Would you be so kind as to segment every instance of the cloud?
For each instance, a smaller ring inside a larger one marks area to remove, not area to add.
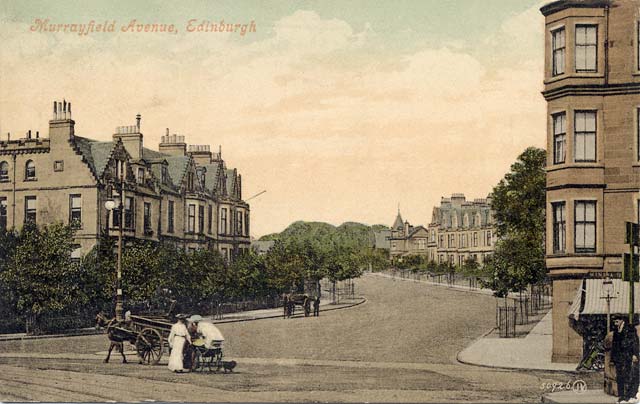
[[[73,101],[78,134],[107,139],[116,125],[133,124],[135,113],[142,113],[146,145],[154,148],[165,128],[187,135],[189,143],[221,144],[228,164],[241,170],[246,196],[267,188],[268,193],[252,201],[252,226],[256,235],[278,230],[295,220],[390,222],[398,201],[411,222],[426,224],[440,196],[463,191],[470,197],[484,197],[525,147],[544,144],[544,102],[538,92],[542,78],[541,57],[533,43],[541,39],[538,29],[524,23],[533,15],[529,10],[504,22],[495,35],[484,41],[487,52],[493,52],[490,62],[459,46],[425,46],[403,54],[388,52],[372,58],[368,52],[381,40],[371,25],[358,32],[340,18],[324,18],[311,10],[300,10],[275,22],[271,35],[259,40],[238,40],[226,35],[120,35],[87,37],[59,34],[31,34],[25,24],[9,22],[0,27],[1,51],[0,122],[3,132],[27,128],[45,130],[51,100],[65,97]]]

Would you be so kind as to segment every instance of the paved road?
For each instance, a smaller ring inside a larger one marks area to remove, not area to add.
[[[456,353],[493,326],[495,302],[492,297],[452,290],[440,287],[368,276],[358,281],[358,292],[367,296],[367,303],[353,308],[328,312],[318,318],[274,319],[220,325],[225,337],[225,355],[239,362],[234,374],[173,374],[163,366],[147,367],[134,364],[121,365],[115,355],[110,364],[103,364],[95,353],[106,349],[105,336],[95,336],[29,341],[0,342],[0,400],[79,401],[134,401],[155,400],[178,401],[402,401],[406,402],[479,401],[520,401],[539,402],[542,383],[572,381],[576,376],[553,373],[494,370],[459,364],[455,360]],[[586,380],[595,387],[601,380],[595,374]]]

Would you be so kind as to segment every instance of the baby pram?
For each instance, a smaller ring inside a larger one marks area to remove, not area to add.
[[[204,339],[194,339],[192,343],[194,351],[194,358],[193,371],[201,371],[201,372],[205,370],[218,372],[223,367],[223,352],[222,345],[223,341],[213,341],[210,347],[206,347]]]

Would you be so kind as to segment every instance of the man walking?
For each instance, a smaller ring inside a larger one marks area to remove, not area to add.
[[[313,315],[315,316],[319,316],[320,298],[319,294],[314,300],[313,303]]]
[[[616,369],[616,378],[618,393],[618,402],[627,402],[633,397],[635,398],[637,387],[633,389],[633,369],[637,371],[639,342],[635,328],[627,323],[624,316],[619,316],[614,319],[614,332],[611,353],[611,357]]]

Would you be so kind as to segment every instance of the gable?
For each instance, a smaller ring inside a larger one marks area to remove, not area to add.
[[[414,229],[412,233],[409,236],[410,239],[424,238],[428,238],[429,234],[428,230],[421,226],[418,226],[418,227]]]

